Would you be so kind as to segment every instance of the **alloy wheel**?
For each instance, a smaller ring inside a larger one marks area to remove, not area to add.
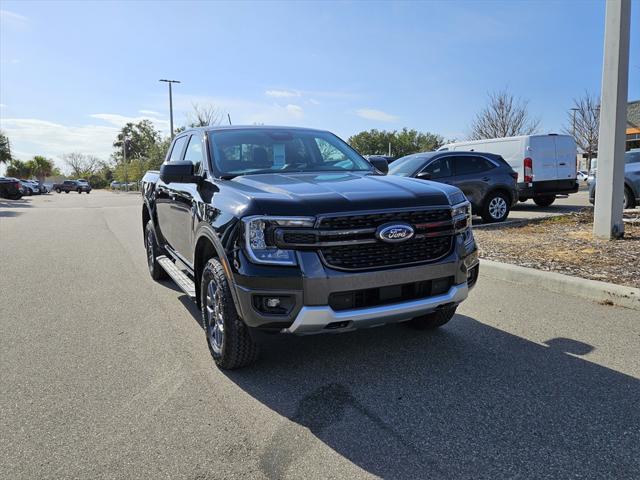
[[[218,288],[214,280],[211,280],[207,286],[207,291],[205,303],[207,322],[207,337],[212,350],[217,355],[221,355],[224,338],[224,320],[222,304]]]
[[[495,196],[497,197],[492,198],[489,204],[489,213],[493,219],[499,219],[503,217],[506,213],[507,209],[507,205],[505,199],[499,196]]]

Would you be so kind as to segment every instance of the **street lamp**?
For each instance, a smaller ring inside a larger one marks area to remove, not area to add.
[[[172,139],[174,135],[173,122],[173,117],[172,96],[172,83],[181,83],[180,81],[174,80],[165,79],[161,79],[158,81],[168,83],[169,87],[169,97],[170,119],[170,127],[171,137]]]

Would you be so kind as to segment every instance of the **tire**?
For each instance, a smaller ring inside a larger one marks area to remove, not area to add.
[[[456,312],[457,306],[453,306],[440,309],[428,314],[416,317],[407,322],[407,325],[412,328],[418,330],[429,330],[438,328],[449,322]]]
[[[56,191],[59,195],[61,193],[61,189],[59,188],[57,188]]]
[[[484,222],[491,223],[502,222],[508,217],[510,210],[510,201],[508,197],[505,193],[499,191],[497,192],[491,192],[485,199],[480,214]]]
[[[26,196],[31,196],[32,194],[31,190],[27,188],[26,191]]]
[[[202,325],[205,331],[210,352],[217,366],[222,369],[232,370],[249,365],[256,361],[259,351],[257,345],[251,336],[249,329],[237,313],[231,292],[222,264],[217,259],[213,258],[206,263],[201,277],[200,294],[202,305]]]
[[[82,191],[79,187],[77,190],[78,195],[79,194],[83,193],[82,192]]]
[[[547,195],[545,196],[534,197],[534,200],[533,198],[535,204],[541,207],[547,207],[551,205],[555,202],[555,195]]]
[[[157,281],[169,278],[167,273],[158,262],[157,259],[163,253],[161,249],[158,245],[151,219],[149,220],[145,227],[145,248],[147,255],[148,266],[151,277]]]
[[[65,193],[68,194],[69,192],[69,190],[65,190]]]
[[[624,199],[623,208],[626,209],[630,209],[635,208],[635,200],[632,191],[628,188],[630,187],[625,186],[624,193]]]

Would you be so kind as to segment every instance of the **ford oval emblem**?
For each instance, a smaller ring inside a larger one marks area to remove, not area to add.
[[[389,224],[381,225],[376,232],[376,236],[381,240],[388,243],[399,243],[408,240],[414,236],[414,229],[408,224],[397,224]]]

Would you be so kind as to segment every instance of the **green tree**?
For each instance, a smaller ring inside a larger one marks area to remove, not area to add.
[[[29,167],[26,162],[17,159],[13,159],[8,162],[6,173],[8,177],[26,178],[30,176],[31,172]]]
[[[9,163],[12,159],[10,143],[8,137],[0,129],[0,164],[5,163]]]
[[[46,177],[51,175],[53,171],[54,167],[53,161],[50,160],[42,156],[37,155],[33,157],[33,159],[28,161],[26,164],[30,171],[30,175],[35,176],[39,182],[43,182]]]
[[[131,160],[135,158],[150,158],[157,153],[157,144],[162,142],[162,138],[160,133],[154,126],[150,120],[145,119],[137,123],[127,123],[122,129],[113,143],[114,151],[112,156],[117,163],[123,162],[123,139],[127,137],[127,160]]]
[[[348,139],[348,143],[363,155],[388,155],[389,145],[391,143],[391,154],[396,158],[415,153],[435,150],[444,144],[444,138],[439,135],[427,132],[419,132],[414,129],[403,128],[400,132],[396,130],[390,131],[373,129],[368,131],[364,131],[352,136]]]

